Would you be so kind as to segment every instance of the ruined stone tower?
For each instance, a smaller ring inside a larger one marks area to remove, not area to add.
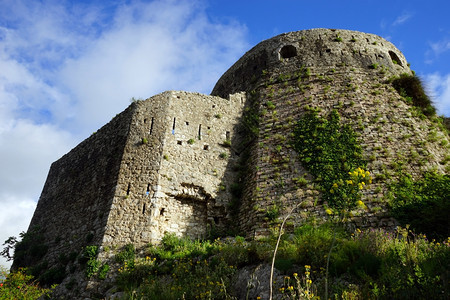
[[[446,164],[441,164],[448,150],[427,137],[432,134],[448,141],[448,135],[433,125],[430,119],[419,117],[387,79],[411,71],[403,54],[389,42],[375,35],[345,30],[314,29],[283,34],[262,42],[249,51],[220,78],[210,96],[194,93],[170,91],[132,104],[98,131],[52,165],[29,230],[36,228],[42,232],[42,241],[49,249],[40,259],[55,264],[62,253],[78,253],[87,245],[94,244],[103,248],[120,247],[131,242],[138,247],[158,242],[166,232],[201,239],[211,230],[225,231],[232,226],[249,237],[264,235],[277,220],[267,218],[268,211],[276,206],[279,219],[300,202],[302,207],[293,214],[293,226],[312,216],[320,218],[326,216],[320,195],[291,145],[290,139],[295,121],[311,108],[320,109],[324,115],[334,109],[340,113],[343,123],[351,124],[358,133],[369,169],[375,178],[374,184],[363,194],[370,212],[354,221],[361,226],[393,226],[395,221],[387,213],[385,200],[386,180],[401,159],[405,171],[417,176],[430,169],[445,173]],[[310,182],[299,186],[298,177],[306,178]]]

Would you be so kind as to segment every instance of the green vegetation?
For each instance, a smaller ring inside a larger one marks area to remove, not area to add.
[[[309,111],[298,122],[297,126],[294,131],[294,147],[298,153],[303,163],[321,187],[322,197],[327,202],[329,206],[338,210],[349,209],[356,207],[360,198],[360,192],[366,184],[371,183],[371,177],[368,171],[365,171],[366,163],[362,157],[362,150],[352,128],[348,125],[341,125],[339,115],[337,111],[332,111],[327,118],[319,117],[317,111]]]
[[[448,235],[448,230],[450,227],[448,213],[450,210],[450,203],[448,198],[450,194],[450,176],[440,174],[428,173],[421,179],[417,180],[413,180],[411,176],[407,174],[404,175],[390,187],[392,200],[390,201],[393,216],[406,227],[408,223],[415,232],[426,234],[428,237],[436,239],[445,239]]]
[[[224,152],[223,152],[219,154],[219,158],[224,159],[226,159],[228,156],[228,154]]]
[[[194,144],[195,142],[195,140],[191,138],[192,139],[190,139],[186,142],[190,145]]]
[[[95,275],[99,270],[101,262],[96,259],[98,254],[98,247],[96,246],[86,246],[83,253],[83,257],[82,257],[80,262],[86,264],[85,274],[87,278],[90,278]]]
[[[381,230],[356,231],[351,234],[339,227],[336,231],[333,224],[316,225],[312,222],[296,229],[294,234],[282,237],[278,250],[275,266],[285,277],[284,282],[278,282],[276,292],[282,294],[287,299],[299,299],[291,297],[307,290],[322,297],[324,290],[325,263],[334,235],[336,236],[336,247],[330,258],[330,293],[336,299],[437,299],[446,292],[447,267],[450,262],[449,240],[444,243],[430,242],[420,235],[416,236],[406,229],[400,229],[396,234],[388,233]],[[270,263],[277,237],[273,236],[262,240],[248,242],[239,236],[233,239],[208,241],[192,241],[185,238],[181,239],[167,234],[163,239],[161,245],[148,248],[143,258],[134,258],[133,267],[122,267],[117,282],[119,289],[126,292],[126,299],[206,299],[233,299],[232,285],[237,269],[249,265],[255,266],[260,263]],[[344,298],[351,294],[354,298]]]
[[[24,300],[32,300],[40,298],[41,296],[45,298],[45,296],[50,294],[51,290],[39,287],[37,283],[33,280],[34,278],[33,276],[28,274],[28,270],[21,268],[16,271],[10,273],[4,270],[1,271],[0,282],[0,300],[7,300],[11,299]]]
[[[148,139],[146,138],[142,138],[141,141],[142,144],[148,144]]]
[[[434,116],[436,113],[436,111],[432,104],[431,99],[427,95],[423,87],[423,85],[419,77],[415,75],[403,74],[398,77],[391,79],[392,85],[405,100],[408,103],[420,109],[422,113],[426,116]]]
[[[222,145],[225,147],[231,147],[231,140],[224,140]]]

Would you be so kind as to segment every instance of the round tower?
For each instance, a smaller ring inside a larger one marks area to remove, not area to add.
[[[430,170],[442,173],[448,171],[447,149],[441,141],[448,140],[448,134],[438,126],[433,111],[418,107],[413,98],[418,95],[407,95],[411,89],[393,78],[412,78],[417,81],[402,53],[390,42],[376,35],[346,30],[324,29],[313,29],[283,34],[259,43],[234,64],[219,80],[211,93],[223,97],[230,94],[243,91],[247,92],[247,101],[243,120],[248,129],[249,145],[248,172],[239,216],[242,229],[249,235],[256,236],[266,233],[270,226],[278,223],[295,206],[291,225],[295,226],[310,217],[326,218],[329,204],[325,199],[321,176],[312,174],[294,146],[295,132],[299,120],[310,112],[316,112],[317,116],[325,120],[333,113],[339,116],[340,125],[349,127],[354,131],[365,169],[370,172],[373,182],[362,191],[362,199],[368,208],[353,219],[357,226],[392,227],[397,224],[388,211],[389,186],[406,173],[417,179]]]

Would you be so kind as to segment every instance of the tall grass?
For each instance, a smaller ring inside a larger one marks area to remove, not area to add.
[[[393,233],[380,230],[358,230],[351,234],[337,227],[335,247],[330,257],[329,294],[335,299],[439,299],[449,295],[448,279],[450,274],[447,268],[450,264],[450,239],[442,242],[428,241],[424,235],[415,235],[405,227]],[[239,269],[244,266],[270,262],[277,237],[273,237],[262,240],[249,242],[240,237],[201,242],[167,236],[160,246],[148,248],[147,257],[137,261],[134,268],[122,272],[117,282],[121,289],[127,291],[129,299],[180,299],[233,299],[233,281]],[[333,225],[329,224],[317,225],[307,224],[296,229],[294,234],[284,236],[280,242],[275,267],[289,278],[282,287],[274,291],[286,299],[300,299],[299,295],[307,289],[323,296],[326,259],[333,239]],[[308,278],[299,276],[307,271]]]

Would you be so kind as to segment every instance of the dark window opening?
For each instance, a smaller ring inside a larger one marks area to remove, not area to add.
[[[389,56],[390,54],[391,60],[392,60],[394,64],[398,64],[398,65],[402,66],[401,60],[400,59],[396,53],[392,51],[389,51]]]
[[[174,118],[173,121],[173,128],[171,129],[175,130],[176,122],[176,118]]]
[[[213,105],[212,104],[212,108],[215,108],[217,106]]]
[[[150,191],[150,184],[148,184],[147,187],[146,191],[146,195],[149,195]]]
[[[285,45],[287,46],[282,47],[280,51],[280,54],[281,58],[285,59],[297,56],[297,50],[294,46],[290,45]]]
[[[177,143],[178,145],[182,145],[182,141],[180,140],[178,140]]]
[[[190,123],[186,121],[185,123],[188,127],[189,124]]]
[[[207,129],[210,130],[212,128],[208,126]]]
[[[219,217],[213,217],[214,221],[215,224],[219,224],[219,219],[220,221]]]
[[[145,117],[144,121],[144,125],[147,121],[147,120]]]
[[[226,139],[227,141],[231,140],[231,136],[230,131],[226,131]]]
[[[152,134],[154,121],[154,118],[152,117],[151,121],[149,134]]]
[[[201,133],[202,135],[201,130],[201,124],[199,124],[198,135],[198,139],[201,140]]]
[[[132,183],[129,183],[127,189],[126,195],[129,195],[130,194],[131,184]]]
[[[209,145],[204,145],[203,149],[206,150],[210,149],[209,148]]]
[[[160,211],[160,216],[164,216],[165,210],[165,208],[161,208]]]
[[[144,203],[142,213],[145,214],[146,207],[146,203],[145,205]]]
[[[329,53],[331,52],[331,49],[326,49],[326,52]]]

